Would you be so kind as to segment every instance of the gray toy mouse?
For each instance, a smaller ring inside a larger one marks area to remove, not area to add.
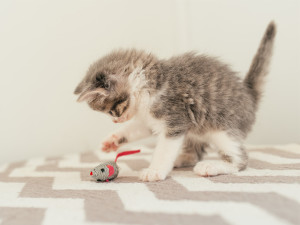
[[[114,179],[118,176],[119,170],[119,168],[116,162],[118,158],[118,157],[131,154],[139,153],[141,151],[139,150],[131,150],[133,151],[128,151],[122,152],[117,155],[115,159],[115,161],[104,162],[100,164],[96,167],[90,171],[90,176],[98,181],[103,182],[107,181],[106,182],[110,181]]]

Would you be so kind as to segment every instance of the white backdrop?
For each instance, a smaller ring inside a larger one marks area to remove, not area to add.
[[[74,89],[92,62],[112,49],[120,47],[136,47],[152,51],[160,57],[166,57],[189,50],[193,50],[218,56],[224,61],[230,63],[235,70],[241,72],[241,77],[246,73],[264,31],[269,21],[274,19],[278,26],[278,35],[276,39],[276,48],[264,98],[258,113],[257,123],[246,142],[252,144],[273,144],[300,143],[300,65],[300,7],[298,1],[274,1],[269,0],[243,1],[191,0],[187,1],[157,0],[148,1],[138,0],[52,1],[22,1],[9,0],[0,2],[0,136],[0,163],[28,158],[33,156],[58,155],[63,153],[84,151],[96,148],[102,138],[118,126],[112,123],[106,116],[91,110],[84,104],[75,103],[76,97],[72,94]]]

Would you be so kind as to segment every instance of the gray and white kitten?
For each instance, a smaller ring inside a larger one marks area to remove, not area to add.
[[[114,122],[119,123],[131,120],[125,126],[108,137],[103,143],[102,150],[107,151],[117,150],[120,145],[156,134],[158,135],[158,140],[150,166],[142,172],[140,178],[144,181],[151,181],[164,180],[173,167],[188,166],[194,165],[194,172],[201,176],[214,176],[220,174],[229,174],[245,169],[247,164],[247,155],[243,146],[243,141],[251,129],[262,93],[263,84],[271,56],[276,29],[275,25],[272,21],[268,26],[251,66],[244,80],[242,80],[226,65],[214,58],[193,53],[188,53],[165,60],[159,59],[151,54],[136,49],[114,51],[100,59],[91,65],[86,75],[74,92],[79,95],[78,102],[86,101],[92,109],[108,114]],[[214,160],[200,161],[204,146],[209,146],[218,152],[222,160]]]

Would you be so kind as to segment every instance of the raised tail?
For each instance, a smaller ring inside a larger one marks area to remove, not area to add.
[[[244,80],[245,85],[248,87],[254,99],[256,104],[257,104],[260,99],[262,95],[263,90],[262,90],[265,78],[268,72],[268,68],[270,63],[276,32],[276,26],[274,22],[272,21],[268,26],[264,35],[261,42],[257,52],[252,61],[252,63],[248,72]]]

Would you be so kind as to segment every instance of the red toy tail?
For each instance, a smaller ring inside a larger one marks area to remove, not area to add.
[[[115,163],[120,156],[121,156],[133,154],[138,153],[141,151],[139,150],[133,150],[131,151],[125,151],[117,154],[116,158],[115,159]]]

